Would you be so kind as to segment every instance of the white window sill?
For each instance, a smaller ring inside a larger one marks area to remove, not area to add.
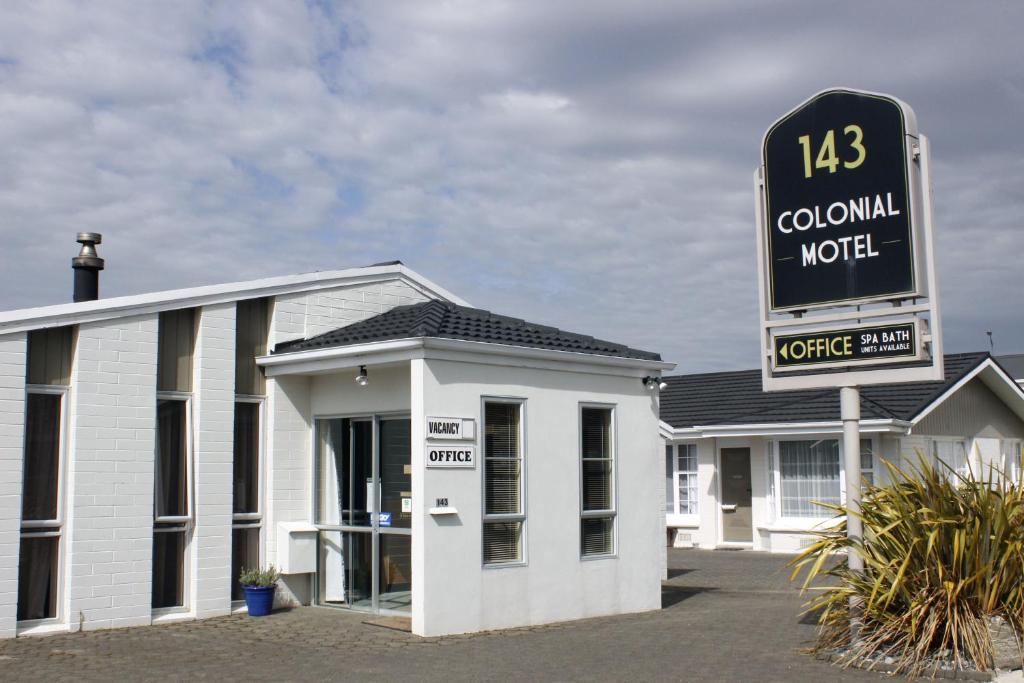
[[[152,625],[191,620],[195,620],[195,615],[186,608],[161,608],[163,609],[153,610],[152,615]]]
[[[783,518],[767,524],[757,525],[756,528],[760,531],[765,531],[779,533],[807,533],[825,531],[837,521],[834,517],[822,517],[820,518]]]
[[[16,628],[16,636],[32,636],[47,635],[57,633],[67,632],[68,628],[67,624],[61,621],[51,620],[32,621],[20,622]]]

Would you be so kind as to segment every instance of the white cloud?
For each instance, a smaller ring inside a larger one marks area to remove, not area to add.
[[[0,214],[5,257],[0,275],[7,308],[67,300],[75,230],[103,231],[103,295],[399,259],[484,307],[660,351],[686,371],[756,365],[752,176],[761,134],[774,118],[822,87],[839,84],[891,92],[911,103],[936,152],[936,202],[948,348],[979,349],[990,326],[1004,350],[1024,350],[1024,320],[999,294],[1017,282],[1024,149],[1017,131],[1023,108],[1019,8],[920,4],[824,8],[803,3],[409,2],[378,3],[27,3],[0,7]]]

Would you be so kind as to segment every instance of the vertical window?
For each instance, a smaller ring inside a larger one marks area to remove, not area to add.
[[[267,353],[270,318],[270,299],[262,298],[237,302],[236,308],[235,367],[235,394],[233,465],[233,512],[231,588],[232,600],[239,601],[244,599],[244,593],[238,581],[242,569],[260,566],[262,525],[261,476],[261,443],[262,431],[261,418],[265,396],[265,377],[254,359]]]
[[[833,439],[812,441],[779,441],[780,491],[782,517],[820,517],[829,516],[829,512],[816,503],[840,504],[840,457],[838,440]]]
[[[194,308],[164,312],[159,315],[157,384],[157,427],[155,457],[154,522],[152,561],[152,607],[156,609],[184,607],[187,603],[186,557],[193,525],[192,485],[191,400],[196,317]]]
[[[74,328],[65,327],[30,332],[28,336],[21,527],[19,557],[17,619],[23,621],[58,618],[61,541],[63,535],[62,472],[62,443],[64,398],[69,384]]]
[[[614,528],[615,520],[614,450],[613,445],[612,408],[581,407],[581,513],[580,532],[582,557],[614,554],[615,544]]]
[[[521,562],[523,558],[523,530],[525,522],[522,495],[522,471],[523,467],[521,419],[522,415],[522,403],[487,401],[484,407],[484,471],[483,562],[488,565]]]
[[[152,607],[157,608],[180,607],[185,605],[185,556],[191,524],[191,509],[189,492],[190,476],[188,400],[162,399],[157,402],[157,438],[155,506],[153,552]]]
[[[665,450],[666,474],[666,487],[665,491],[666,507],[666,513],[671,514],[676,514],[676,474],[675,451],[675,446],[671,445],[666,445]]]
[[[873,486],[875,481],[874,476],[874,457],[872,443],[871,439],[860,439],[860,463],[861,477],[863,486]]]
[[[260,476],[260,423],[261,403],[257,401],[236,401],[234,421],[233,502],[232,563],[232,600],[244,600],[244,594],[238,580],[243,568],[257,567],[260,563],[259,557],[261,525]]]
[[[679,444],[678,449],[677,463],[679,500],[679,514],[698,514],[697,460],[696,444]]]
[[[666,446],[666,506],[668,514],[677,514],[694,515],[698,513],[697,459],[696,450],[696,444],[679,444],[675,446]]]
[[[963,477],[968,477],[970,474],[970,466],[967,454],[967,445],[965,441],[959,440],[935,440],[933,443],[933,455],[936,461],[944,463],[956,473]]]

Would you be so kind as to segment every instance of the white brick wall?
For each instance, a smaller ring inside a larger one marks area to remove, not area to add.
[[[26,345],[26,334],[21,333],[0,336],[0,638],[14,637],[16,628],[18,569],[22,488]]]
[[[71,432],[67,537],[69,541],[67,615],[70,627],[90,629],[148,624],[151,620],[151,585],[157,344],[158,316],[150,315],[80,325],[75,357],[71,396]]]
[[[426,301],[427,297],[403,281],[397,280],[387,283],[345,287],[303,294],[291,295],[277,298],[279,306],[284,303],[282,323],[289,329],[289,334],[279,339],[280,341],[302,337],[315,336],[368,318],[400,305],[404,305]]]
[[[235,303],[201,308],[194,360],[195,381],[193,398],[195,503],[196,526],[191,545],[192,593],[195,615],[200,618],[230,613],[231,565],[231,529],[233,498],[233,445],[235,342]]]

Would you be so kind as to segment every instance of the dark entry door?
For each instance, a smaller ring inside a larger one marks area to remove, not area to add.
[[[721,450],[722,499],[721,503],[723,526],[723,540],[727,542],[753,542],[752,517],[752,498],[750,456],[750,448],[726,448]]]

